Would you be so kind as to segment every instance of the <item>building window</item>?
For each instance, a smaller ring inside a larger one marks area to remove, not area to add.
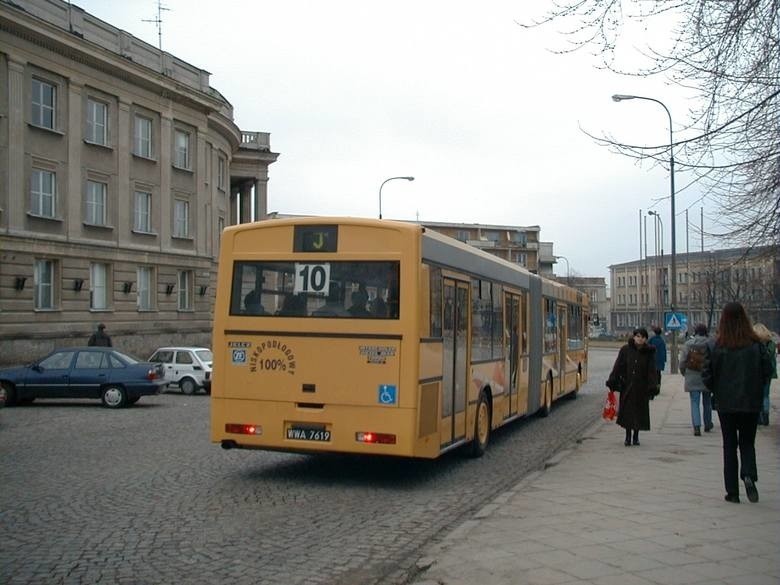
[[[50,260],[37,259],[34,265],[34,308],[40,310],[49,310],[54,309],[54,288],[55,262]]]
[[[219,189],[225,190],[226,184],[226,159],[221,156],[218,159],[218,175],[217,180]]]
[[[107,286],[108,274],[108,265],[101,263],[92,263],[90,266],[90,309],[95,310],[105,310],[108,306],[108,290]]]
[[[98,225],[102,226],[106,225],[106,206],[107,184],[93,181],[87,181],[86,206],[86,213],[85,222],[92,225]]]
[[[135,191],[134,202],[134,230],[141,232],[152,233],[151,216],[151,209],[152,193],[143,191]]]
[[[191,295],[192,271],[179,271],[177,279],[178,283],[178,310],[191,310]]]
[[[55,129],[56,89],[54,85],[38,79],[32,78],[32,88],[31,104],[32,124],[45,128],[51,129]]]
[[[152,291],[154,290],[153,283],[153,267],[142,266],[137,268],[137,309],[140,311],[148,311],[153,309],[152,304]]]
[[[88,142],[101,145],[107,145],[107,104],[90,99],[87,99],[87,127],[86,138]]]
[[[55,200],[56,192],[55,174],[49,171],[38,169],[33,169],[31,175],[31,188],[30,213],[43,217],[54,218],[56,210]]]
[[[190,168],[189,162],[190,150],[190,134],[180,130],[176,130],[174,140],[174,164],[177,168],[186,169]]]
[[[135,154],[146,158],[152,158],[152,121],[146,117],[135,115],[134,138],[135,141],[134,148]]]
[[[189,202],[181,200],[175,200],[174,205],[174,217],[173,236],[176,237],[185,238],[189,236]]]

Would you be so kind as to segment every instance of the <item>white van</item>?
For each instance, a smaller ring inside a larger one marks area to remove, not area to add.
[[[202,389],[206,394],[210,394],[213,355],[210,349],[198,347],[165,347],[156,349],[148,361],[162,364],[165,374],[165,379],[172,385],[177,385],[184,394],[190,395]]]

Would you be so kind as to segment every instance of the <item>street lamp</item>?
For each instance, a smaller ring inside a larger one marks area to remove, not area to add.
[[[379,189],[379,219],[382,219],[382,188],[384,184],[390,181],[400,179],[410,181],[414,181],[414,177],[410,176],[398,176],[389,178],[382,182]]]
[[[570,277],[570,267],[568,259],[564,256],[558,255],[554,255],[553,258],[557,260],[558,259],[562,259],[566,261],[567,267],[567,284],[569,283]]]
[[[656,233],[656,253],[660,247],[660,265],[659,263],[659,259],[657,256],[655,262],[656,276],[659,268],[664,269],[663,252],[664,232],[662,219],[659,213],[650,209],[647,214],[654,217],[654,232],[660,223],[660,238],[658,238]],[[656,287],[656,292],[659,298],[657,308],[660,315],[658,315],[660,322],[663,322],[663,277],[658,279],[659,283]]]
[[[662,219],[659,213],[651,210],[647,212],[649,216],[655,216],[660,225],[660,254],[663,258],[663,253],[664,231]]]
[[[620,94],[616,94],[612,96],[613,101],[618,102],[626,100],[636,99],[654,102],[663,107],[669,119],[670,181],[671,226],[671,256],[670,277],[671,281],[670,292],[671,296],[670,303],[670,309],[674,313],[674,305],[677,299],[676,292],[677,277],[676,272],[676,223],[674,169],[674,161],[673,150],[674,142],[673,137],[672,118],[669,110],[663,102],[654,98],[640,96]],[[677,335],[677,331],[673,331],[672,339],[671,374],[678,374]]]

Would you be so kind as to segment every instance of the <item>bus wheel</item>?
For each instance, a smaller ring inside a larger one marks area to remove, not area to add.
[[[475,419],[474,437],[471,443],[470,450],[471,457],[481,457],[485,452],[489,442],[491,426],[491,414],[490,405],[485,391],[480,392]]]
[[[568,394],[568,398],[572,400],[576,399],[578,395],[582,382],[582,378],[581,373],[579,370],[576,375],[576,384],[575,388],[572,392]]]
[[[541,407],[538,412],[540,417],[548,417],[551,411],[552,401],[552,379],[549,375],[545,383],[543,399],[543,403]]]

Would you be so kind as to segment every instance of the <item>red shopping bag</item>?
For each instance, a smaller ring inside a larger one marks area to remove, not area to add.
[[[602,413],[602,418],[609,421],[614,421],[617,415],[618,407],[617,399],[615,391],[609,390],[605,401]]]

